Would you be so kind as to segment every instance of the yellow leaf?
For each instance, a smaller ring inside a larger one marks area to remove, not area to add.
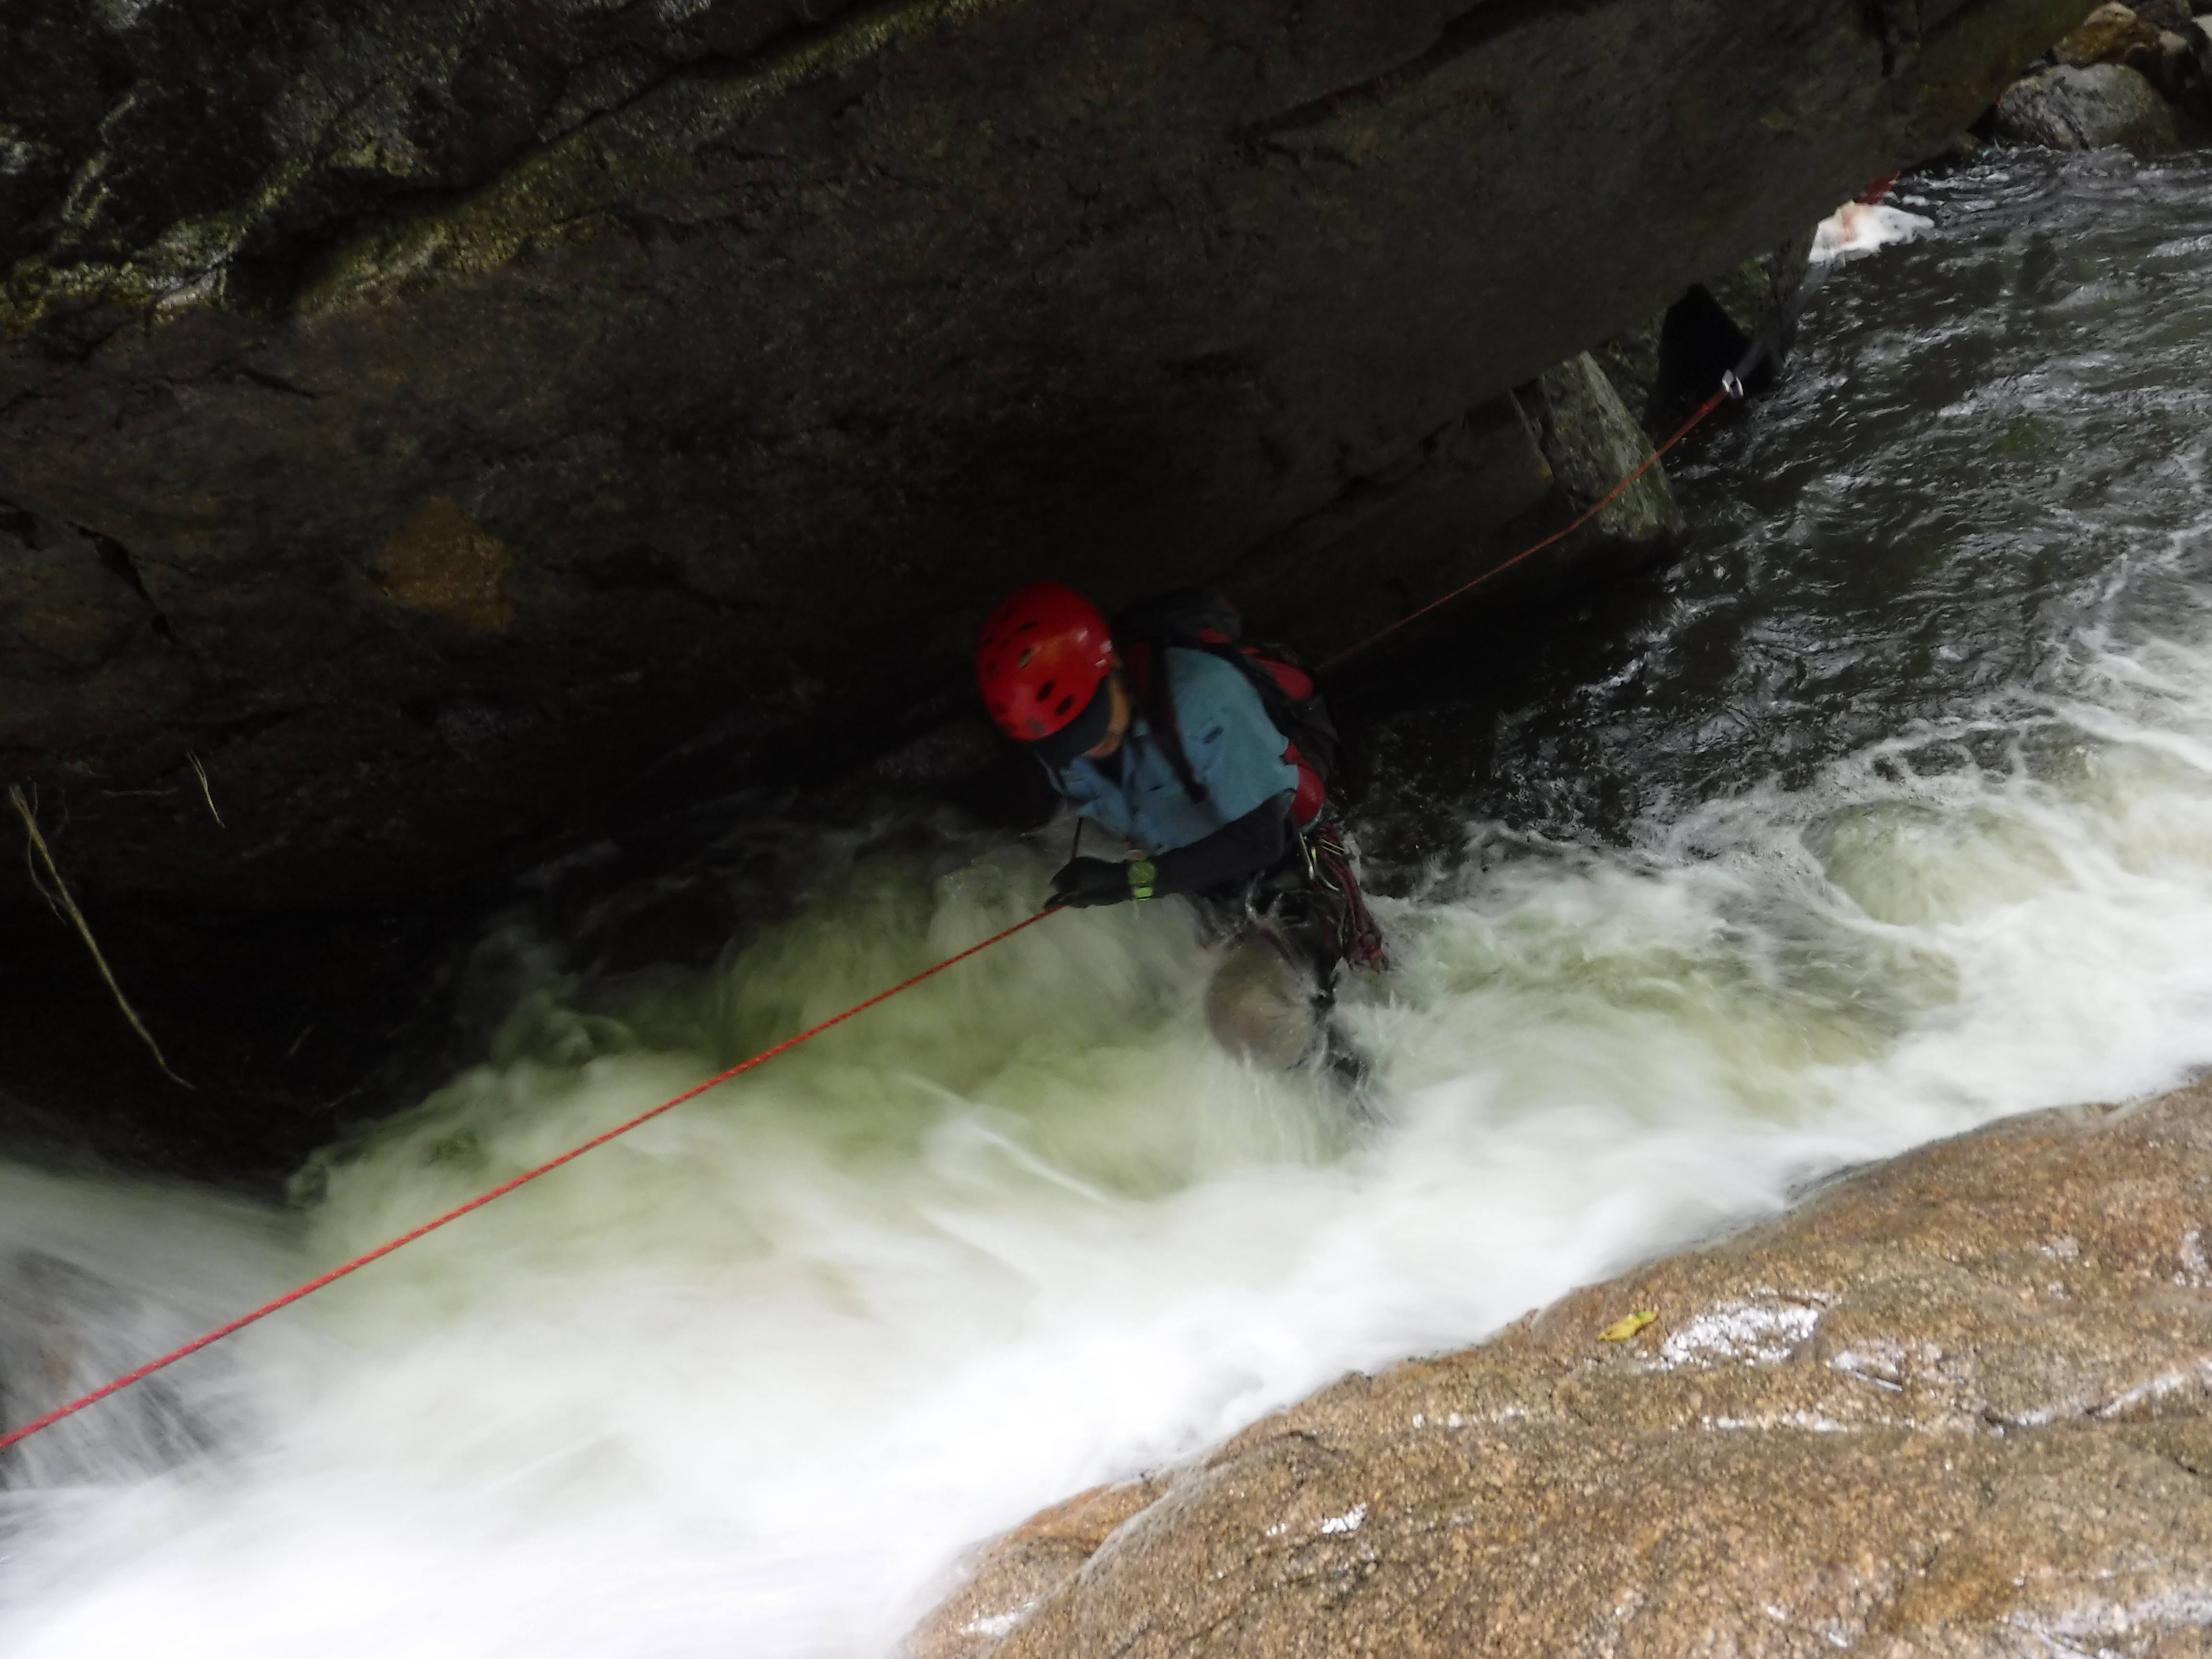
[[[1628,1340],[1656,1321],[1657,1316],[1655,1311],[1637,1311],[1622,1317],[1601,1333],[1598,1340],[1617,1342]]]

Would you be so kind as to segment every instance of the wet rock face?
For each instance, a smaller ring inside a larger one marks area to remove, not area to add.
[[[1917,1152],[1841,1182],[1782,1221],[1577,1292],[1477,1349],[1347,1381],[1249,1430],[1194,1467],[1133,1488],[1087,1498],[1079,1513],[1115,1517],[1079,1567],[1039,1549],[1036,1522],[981,1559],[966,1589],[917,1632],[912,1651],[928,1659],[1044,1659],[1048,1656],[1626,1653],[2172,1654],[2203,1652],[2212,1607],[2212,1088],[2203,1085],[2142,1109],[2042,1112]],[[1657,1318],[1622,1341],[1602,1337],[1641,1312]]]
[[[1640,7],[1622,0],[1276,5],[1249,0],[892,0],[870,8],[752,0],[608,6],[599,0],[1,0],[0,501],[44,529],[0,545],[10,567],[41,559],[37,588],[10,592],[0,666],[0,777],[38,780],[70,812],[65,856],[90,890],[277,907],[410,893],[506,860],[598,813],[653,753],[719,728],[742,781],[860,728],[895,746],[885,717],[939,690],[953,703],[971,623],[1008,586],[1046,570],[1121,598],[1228,571],[1292,617],[1345,615],[1342,572],[1304,557],[1333,514],[1450,469],[1470,414],[1940,143],[2081,14],[2081,0]],[[1415,563],[1465,546],[1468,526],[1435,514]],[[194,754],[212,777],[228,832],[194,814]],[[61,574],[64,544],[97,554]]]
[[[36,1250],[15,1247],[0,1253],[0,1410],[10,1424],[25,1423],[194,1334],[177,1329],[181,1320],[143,1294],[121,1288],[91,1272]],[[71,1420],[0,1453],[0,1491],[154,1475],[206,1454],[215,1443],[214,1428],[185,1403],[166,1377],[149,1378],[143,1398],[119,1398],[115,1413],[96,1425]]]
[[[599,3],[598,0],[402,0],[277,7],[261,0],[10,0],[4,11],[12,51],[0,68],[0,105],[8,125],[0,180],[0,261],[27,292],[136,261],[152,282],[210,272],[220,259],[223,283],[277,288],[294,279],[307,244],[407,196],[472,187],[527,150],[624,106],[687,65],[750,55],[775,38],[848,9],[838,1],[749,0],[663,7]]]

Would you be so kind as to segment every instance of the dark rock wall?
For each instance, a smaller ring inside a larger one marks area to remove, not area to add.
[[[1338,596],[1383,575],[1372,540],[1323,560],[1299,529],[1448,459],[1469,414],[1937,145],[2085,9],[2080,0],[1746,0],[1642,7],[1620,0],[929,0],[882,7],[382,0],[283,6],[246,0],[0,0],[0,233],[10,266],[0,325],[0,777],[34,779],[69,816],[64,853],[94,890],[281,907],[422,890],[594,815],[659,750],[719,726],[739,772],[785,761],[957,684],[972,620],[1006,584],[1046,571],[1119,595],[1230,570],[1325,649]],[[206,768],[225,825],[206,811],[191,756]]]

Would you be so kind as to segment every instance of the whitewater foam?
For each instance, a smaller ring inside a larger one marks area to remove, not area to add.
[[[1064,915],[178,1369],[154,1417],[90,1413],[13,1475],[0,1519],[0,1644],[29,1659],[81,1659],[148,1643],[185,1656],[849,1656],[884,1652],[973,1542],[1084,1486],[1181,1459],[1350,1369],[1468,1342],[1574,1285],[1766,1213],[1832,1170],[2025,1108],[2163,1090],[2212,1058],[2212,630],[2201,600],[2209,506],[2181,453],[2148,523],[2130,502],[2088,527],[2121,549],[2090,587],[2035,614],[2037,653],[1835,758],[1723,788],[1688,770],[1618,840],[1481,821],[1381,915],[1401,969],[1346,996],[1346,1017],[1378,1066],[1382,1122],[1355,1127],[1318,1080],[1263,1076],[1221,1055],[1203,1028],[1206,953],[1170,905]],[[0,1251],[51,1262],[0,1363],[11,1413],[350,1255],[1029,913],[1044,892],[1055,835],[1035,847],[976,838],[853,859],[720,972],[600,984],[550,975],[518,1008],[490,1061],[309,1173],[299,1215],[0,1170]],[[1841,459],[1788,507],[1817,528],[1802,580],[1884,557],[1950,602],[1938,538],[1918,520],[1876,528]],[[1969,478],[2014,439],[1960,394],[1930,455]],[[1890,420],[1871,370],[1851,379],[1812,368],[1803,398],[1862,398],[1869,428]],[[2098,421],[2154,398],[2082,402]],[[1992,267],[2021,263],[1997,226]],[[98,1352],[53,1340],[75,1321]]]

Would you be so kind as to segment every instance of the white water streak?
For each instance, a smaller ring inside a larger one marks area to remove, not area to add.
[[[2078,770],[2057,782],[1963,774],[1889,784],[1865,756],[1814,789],[1718,805],[1680,833],[1728,854],[1528,855],[1477,886],[1389,908],[1407,967],[1358,1018],[1385,1062],[1396,1121],[1366,1145],[1341,1146],[1322,1094],[1255,1079],[1211,1052],[1194,1011],[1202,957],[1163,911],[1070,916],[380,1266],[235,1346],[257,1427],[183,1474],[20,1503],[11,1654],[108,1652],[157,1626],[184,1654],[483,1655],[858,1654],[882,1650],[963,1546],[1075,1489],[1181,1457],[1350,1368],[1467,1340],[1574,1284],[1781,1203],[1792,1182],[2024,1106],[2160,1088],[2212,1055],[2211,698],[2165,663],[2160,695],[2186,696],[2154,730],[2108,703]],[[538,1009],[540,1059],[471,1074],[336,1171],[301,1267],[339,1257],[704,1073],[714,1058],[805,1022],[1023,910],[1046,864],[1002,852],[927,891],[899,866],[876,866],[747,955],[720,995],[592,1022]],[[249,1300],[264,1283],[204,1238],[188,1244],[202,1306]],[[141,1218],[118,1211],[100,1267],[121,1279]]]
[[[1371,1138],[1352,1137],[1318,1088],[1254,1077],[1212,1050],[1197,1012],[1206,962],[1169,907],[1066,915],[396,1256],[175,1374],[168,1417],[88,1419],[0,1513],[0,1648],[21,1659],[87,1659],[159,1643],[173,1656],[820,1659],[884,1652],[969,1544],[1078,1489],[1181,1458],[1345,1371],[1470,1340],[1572,1285],[1777,1207],[1804,1178],[2027,1107],[2161,1090],[2212,1060],[2212,633],[2199,609],[2152,637],[2081,633],[2066,672],[1832,765],[1803,788],[1771,785],[1709,804],[1620,852],[1534,844],[1382,909],[1403,968],[1355,1008],[1391,1115]],[[1015,919],[1040,896],[1049,855],[1001,847],[947,878],[892,858],[860,866],[714,981],[581,1013],[556,983],[522,1010],[501,1054],[337,1164],[304,1240],[256,1215],[21,1174],[0,1195],[0,1247],[63,1264],[31,1273],[7,1387],[66,1385],[93,1362],[53,1332],[157,1344],[385,1237]],[[1990,733],[2015,741],[2016,764],[1934,768],[1926,757]],[[2112,580],[2201,555],[2201,532],[2134,553]],[[162,1463],[194,1425],[220,1443]]]

